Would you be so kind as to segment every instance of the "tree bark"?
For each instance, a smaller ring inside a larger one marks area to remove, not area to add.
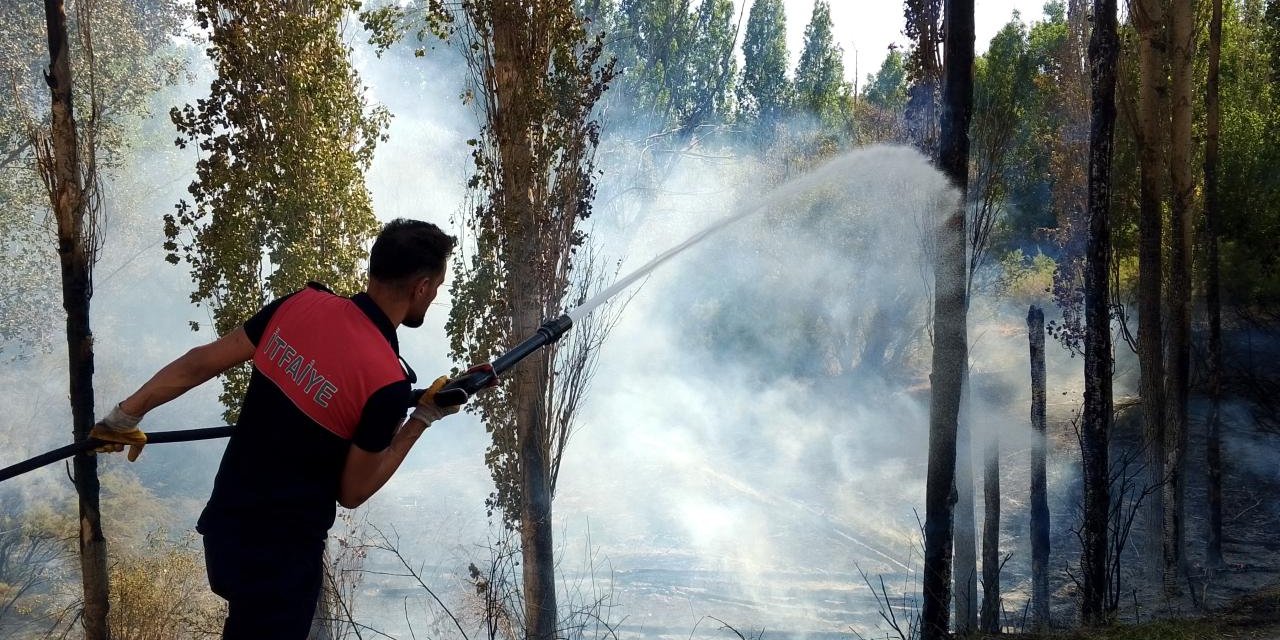
[[[85,440],[94,422],[94,403],[92,381],[94,367],[90,315],[92,248],[88,241],[85,223],[87,204],[84,194],[72,100],[72,80],[65,8],[61,0],[46,0],[45,5],[50,61],[46,79],[51,91],[51,167],[45,168],[50,184],[51,202],[56,222],[68,346],[69,385],[74,441]],[[101,525],[96,457],[80,453],[73,462],[75,484],[79,500],[79,542],[84,600],[82,622],[87,640],[98,640],[107,638],[108,584],[106,543]]]
[[[536,295],[540,289],[539,266],[545,260],[537,254],[544,247],[533,235],[539,228],[535,210],[533,157],[533,117],[527,105],[531,104],[529,67],[540,71],[546,67],[548,53],[540,38],[529,38],[529,17],[521,2],[500,0],[493,3],[494,81],[501,117],[494,126],[503,165],[502,184],[506,207],[532,236],[515,247],[516,259],[511,263],[508,281],[508,298],[511,302],[512,332],[519,336],[534,335],[541,321],[542,306]],[[525,616],[524,638],[531,640],[554,640],[557,626],[549,453],[545,433],[545,367],[528,365],[512,370],[510,385],[520,456],[520,528]]]
[[[1051,625],[1048,580],[1048,573],[1050,517],[1047,502],[1046,457],[1047,444],[1046,435],[1046,388],[1044,315],[1041,309],[1033,305],[1029,310],[1027,321],[1028,327],[1032,390],[1030,415],[1033,433],[1030,486],[1030,527],[1032,562],[1032,614],[1033,628],[1039,630],[1047,629]]]
[[[1081,618],[1085,624],[1100,624],[1105,618],[1104,606],[1109,502],[1108,469],[1108,441],[1112,415],[1112,356],[1108,275],[1110,252],[1109,214],[1111,194],[1111,164],[1116,107],[1115,102],[1116,64],[1119,47],[1116,24],[1116,0],[1093,0],[1093,30],[1088,47],[1091,72],[1091,114],[1088,189],[1088,229],[1084,283],[1085,305],[1085,382],[1084,405],[1080,435],[1084,493],[1081,567]]]
[[[1000,523],[1000,481],[999,440],[998,433],[992,432],[985,447],[984,482],[984,500],[985,506],[982,553],[982,573],[983,593],[981,611],[980,629],[987,633],[998,633],[1000,629],[1000,571],[1001,567],[999,543]]]
[[[1172,2],[1169,22],[1171,82],[1170,173],[1172,195],[1170,225],[1170,295],[1167,299],[1169,330],[1168,358],[1166,376],[1165,474],[1168,481],[1163,485],[1164,518],[1163,522],[1164,570],[1163,583],[1166,594],[1178,594],[1186,562],[1183,535],[1185,516],[1185,458],[1187,443],[1187,405],[1190,352],[1190,325],[1189,308],[1192,241],[1191,206],[1195,186],[1191,174],[1191,142],[1192,129],[1191,83],[1193,42],[1192,2]]]
[[[1139,311],[1138,348],[1145,461],[1148,486],[1159,487],[1164,481],[1164,364],[1161,296],[1162,279],[1162,185],[1164,174],[1164,128],[1160,124],[1161,105],[1167,98],[1163,0],[1138,0],[1133,5],[1132,19],[1137,30],[1141,75],[1138,112],[1138,150],[1140,174],[1139,217],[1139,266],[1138,299]],[[1146,537],[1143,552],[1152,578],[1159,574],[1163,552],[1163,506],[1161,490],[1146,497],[1144,512]]]
[[[954,632],[959,635],[967,635],[978,628],[978,585],[973,450],[970,378],[966,365],[959,417],[957,423],[955,484],[956,502],[954,509],[954,565],[953,578],[954,600]]]
[[[964,377],[967,369],[966,250],[965,215],[962,198],[946,216],[937,231],[938,254],[935,269],[935,336],[931,380],[930,430],[926,492],[925,552],[923,579],[922,640],[940,640],[948,636],[949,588],[951,573],[953,491],[955,479],[957,425]],[[946,0],[947,27],[946,31],[943,102],[940,132],[939,165],[962,194],[967,187],[969,142],[968,135],[973,98],[974,16],[973,0]]]
[[[1209,28],[1208,66],[1206,88],[1206,144],[1204,164],[1205,194],[1205,231],[1207,238],[1207,260],[1206,305],[1209,323],[1208,358],[1208,372],[1211,401],[1211,411],[1208,423],[1207,445],[1209,528],[1206,561],[1210,569],[1223,566],[1222,545],[1222,475],[1220,441],[1220,413],[1222,362],[1221,307],[1219,288],[1218,189],[1217,170],[1220,130],[1219,79],[1222,30],[1222,0],[1211,0],[1212,10]]]

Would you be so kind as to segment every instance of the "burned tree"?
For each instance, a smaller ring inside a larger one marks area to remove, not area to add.
[[[1141,83],[1137,113],[1137,138],[1139,154],[1140,186],[1139,199],[1138,352],[1140,367],[1143,429],[1148,481],[1151,486],[1158,486],[1163,482],[1164,456],[1164,365],[1161,298],[1162,277],[1162,208],[1161,189],[1164,158],[1163,128],[1159,123],[1160,105],[1167,93],[1163,49],[1163,2],[1156,0],[1140,0],[1133,3],[1132,20],[1137,33]],[[1159,492],[1150,497],[1145,510],[1148,538],[1144,552],[1153,571],[1160,564],[1155,560],[1162,557],[1160,532],[1163,515]]]
[[[90,328],[91,273],[99,242],[96,223],[97,190],[92,141],[82,149],[73,112],[72,76],[66,11],[62,0],[45,0],[50,62],[46,78],[52,96],[50,133],[39,132],[34,145],[56,223],[68,348],[68,365],[74,441],[85,441],[94,423],[93,370],[93,340]],[[79,544],[84,601],[83,624],[88,640],[107,638],[108,583],[106,542],[102,531],[96,457],[82,453],[74,458],[73,477],[79,500]],[[91,106],[90,120],[97,117]]]
[[[1030,487],[1030,528],[1032,559],[1032,624],[1035,629],[1047,629],[1050,624],[1050,611],[1048,577],[1050,517],[1047,501],[1046,460],[1046,390],[1044,313],[1041,309],[1033,305],[1028,311],[1028,328],[1032,391],[1030,416],[1033,433]]]
[[[595,190],[593,171],[600,129],[592,110],[613,77],[612,63],[601,63],[602,38],[590,39],[570,0],[469,0],[461,5],[466,18],[463,30],[474,98],[483,123],[480,135],[471,142],[476,171],[470,181],[472,204],[463,211],[463,225],[474,240],[474,253],[457,257],[453,308],[448,324],[453,358],[470,362],[488,361],[514,341],[534,334],[542,320],[559,314],[577,287],[591,280],[580,222],[590,214]],[[552,501],[559,462],[587,379],[601,329],[588,323],[578,323],[567,339],[530,357],[509,373],[505,385],[473,402],[493,436],[487,459],[497,488],[489,507],[502,513],[504,524],[521,532],[525,639],[550,640],[558,631],[552,537]]]
[[[1110,507],[1108,461],[1108,446],[1113,407],[1112,398],[1112,355],[1109,296],[1111,163],[1116,106],[1115,101],[1116,71],[1119,43],[1116,24],[1116,0],[1093,0],[1093,29],[1089,44],[1089,60],[1091,71],[1091,104],[1088,187],[1088,232],[1086,242],[1084,284],[1085,335],[1084,344],[1085,372],[1084,405],[1080,437],[1084,493],[1081,564],[1081,616],[1086,625],[1103,622],[1106,573],[1108,518]]]
[[[1208,354],[1209,389],[1212,403],[1208,424],[1207,444],[1209,527],[1206,563],[1211,569],[1223,565],[1222,546],[1222,478],[1220,434],[1220,409],[1222,390],[1222,365],[1221,306],[1219,275],[1219,224],[1218,169],[1220,129],[1219,81],[1222,32],[1222,0],[1211,0],[1212,5],[1208,45],[1208,73],[1205,92],[1206,121],[1204,169],[1206,257],[1206,307],[1209,325]]]
[[[935,267],[935,341],[933,353],[925,532],[925,553],[923,577],[922,638],[932,640],[947,637],[953,523],[952,494],[956,473],[956,437],[963,383],[967,366],[967,323],[966,298],[967,270],[965,212],[961,200],[946,216],[937,229],[937,261]],[[939,166],[963,194],[968,182],[969,128],[973,95],[974,17],[973,0],[948,0],[946,4],[947,28]]]

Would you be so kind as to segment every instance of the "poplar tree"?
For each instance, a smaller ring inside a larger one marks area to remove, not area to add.
[[[590,38],[572,0],[469,0],[462,5],[466,17],[463,34],[481,126],[480,135],[471,141],[475,172],[469,182],[473,199],[462,215],[462,223],[475,242],[475,252],[455,257],[454,303],[447,326],[453,358],[468,362],[489,361],[513,344],[534,334],[543,320],[563,313],[568,297],[584,294],[583,283],[591,284],[592,267],[580,223],[591,214],[595,192],[595,153],[601,134],[593,109],[615,76],[612,63],[603,59],[603,35]],[[507,372],[504,385],[474,399],[468,406],[480,414],[493,438],[486,459],[496,486],[489,507],[501,513],[504,524],[520,534],[524,617],[523,639],[552,640],[557,633],[552,504],[560,463],[604,330],[590,317],[575,323],[570,333]]]
[[[326,284],[340,294],[351,294],[363,288],[366,247],[378,230],[364,176],[390,114],[369,104],[349,59],[350,49],[339,32],[341,20],[361,6],[353,0],[321,0],[277,6],[246,0],[197,0],[196,24],[210,33],[209,53],[217,73],[208,97],[171,111],[180,146],[194,145],[201,151],[190,193],[165,220],[167,259],[172,263],[187,262],[196,285],[191,301],[210,308],[215,331],[220,335],[234,329],[271,298],[282,296],[313,280]],[[248,381],[248,369],[242,367],[227,373],[221,397],[231,420]]]
[[[795,74],[795,105],[797,109],[817,117],[823,124],[830,124],[839,116],[849,89],[844,79],[843,51],[835,41],[829,3],[825,0],[816,0],[811,19],[805,30],[804,45]]]
[[[688,94],[681,110],[681,125],[684,133],[691,134],[701,127],[723,124],[731,118],[733,105],[733,96],[737,71],[735,52],[739,24],[735,21],[734,0],[701,0],[697,10],[693,31],[693,43],[687,55]]]
[[[786,17],[782,0],[755,0],[749,15],[743,41],[744,66],[738,90],[739,113],[742,124],[763,134],[769,140],[790,108],[793,89],[787,74],[789,55],[786,44]]]

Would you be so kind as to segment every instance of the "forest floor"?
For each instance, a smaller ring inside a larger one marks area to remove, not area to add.
[[[1121,559],[1121,588],[1113,603],[1116,626],[1100,630],[1063,631],[1053,635],[1006,635],[1013,638],[1078,638],[1183,640],[1209,638],[1280,640],[1280,500],[1280,434],[1270,399],[1259,397],[1257,385],[1238,382],[1247,377],[1280,382],[1280,341],[1273,338],[1278,327],[1264,333],[1236,332],[1226,349],[1239,370],[1228,374],[1231,391],[1222,404],[1223,516],[1223,568],[1207,572],[1205,558],[1208,522],[1207,422],[1211,407],[1206,397],[1193,393],[1189,406],[1189,438],[1185,472],[1185,537],[1188,574],[1178,595],[1167,597],[1142,550],[1149,534],[1140,511],[1135,519]],[[1112,465],[1128,454],[1138,454],[1141,438],[1140,409],[1131,398],[1116,397],[1117,415],[1112,434]],[[1054,594],[1053,622],[1072,628],[1077,604],[1075,584],[1066,574],[1050,577]],[[1062,413],[1053,421],[1059,455],[1075,455],[1075,435],[1070,416]],[[1068,526],[1055,531],[1056,566],[1069,566],[1079,548]]]
[[[1220,611],[1196,618],[1168,620],[1138,624],[1124,624],[1101,629],[1084,629],[1046,634],[1007,634],[986,637],[1010,640],[1209,640],[1213,639],[1234,640],[1280,640],[1280,585],[1240,599]]]

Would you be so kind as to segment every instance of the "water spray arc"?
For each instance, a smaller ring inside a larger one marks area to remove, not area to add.
[[[638,269],[620,279],[584,303],[560,316],[545,321],[534,334],[490,363],[490,370],[482,370],[462,376],[447,383],[436,395],[437,403],[443,406],[451,406],[461,404],[471,396],[492,384],[496,378],[525,358],[545,346],[555,342],[572,327],[573,323],[582,319],[593,310],[650,273],[666,261],[734,222],[763,210],[765,206],[761,205],[733,215],[706,227],[681,243],[665,251]]]

